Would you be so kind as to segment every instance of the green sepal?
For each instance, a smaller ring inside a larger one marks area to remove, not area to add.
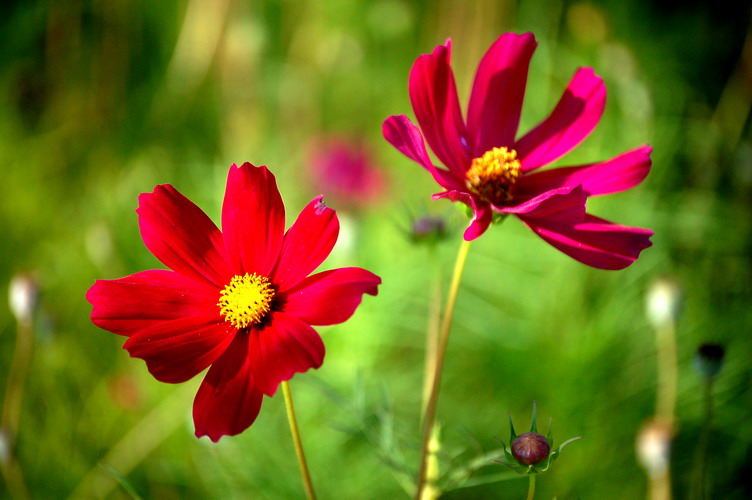
[[[502,223],[507,217],[509,215],[505,213],[493,212],[492,219],[492,224],[498,224]]]
[[[580,437],[576,437],[568,440],[564,442],[555,450],[550,453],[548,458],[544,467],[537,468],[536,473],[543,472],[547,471],[548,469],[555,461],[560,455],[563,448],[568,444],[582,438]]]
[[[504,465],[509,468],[522,475],[531,474],[535,474],[547,471],[561,453],[562,449],[568,444],[582,438],[577,437],[567,440],[554,450],[553,446],[554,442],[552,430],[552,417],[549,421],[549,426],[546,437],[550,450],[548,457],[543,461],[535,465],[525,465],[518,462],[511,452],[511,445],[518,436],[515,431],[511,415],[509,414],[510,435],[509,448],[501,439],[496,438],[501,444],[506,461],[498,460],[494,462]],[[537,425],[537,404],[534,400],[531,427],[531,432],[538,434]]]
[[[505,466],[519,474],[527,474],[532,466],[525,466],[517,462],[513,455],[504,442],[497,438],[496,438],[501,444],[506,460],[494,460],[494,462],[498,463]]]

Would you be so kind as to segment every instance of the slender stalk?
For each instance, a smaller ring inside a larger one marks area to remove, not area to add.
[[[421,405],[421,420],[424,416],[431,389],[437,349],[441,319],[441,304],[443,283],[442,269],[439,264],[436,249],[433,245],[430,249],[429,256],[432,266],[435,270],[435,277],[432,281],[430,294],[430,298],[427,322],[423,387]]]
[[[426,485],[426,479],[428,468],[429,446],[436,422],[437,405],[445,355],[455,306],[461,280],[471,242],[463,241],[458,251],[448,295],[435,356],[435,367],[433,371],[433,379],[423,421],[423,434],[421,450],[419,474],[417,480],[417,488],[415,498],[419,500],[422,499],[423,491]]]
[[[291,393],[288,381],[283,381],[281,384],[283,391],[287,414],[294,447],[299,465],[302,479],[305,489],[307,498],[310,500],[316,499],[301,440],[296,417]]]
[[[657,344],[658,358],[658,389],[656,399],[656,416],[667,423],[673,429],[674,424],[678,374],[675,325],[671,322],[658,328],[656,340]]]
[[[528,493],[526,499],[527,500],[533,500],[535,495],[536,483],[536,474],[528,474],[529,480],[529,486]]]
[[[8,373],[7,382],[0,419],[0,447],[6,448],[0,455],[0,470],[6,482],[8,491],[12,497],[20,500],[30,497],[29,492],[26,486],[22,470],[17,457],[17,440],[19,431],[23,397],[25,386],[33,355],[33,330],[30,318],[18,317],[15,350]]]
[[[690,500],[706,500],[710,497],[708,493],[707,471],[709,458],[708,453],[711,431],[712,433],[713,407],[713,394],[712,396],[714,378],[710,377],[704,381],[704,419],[696,453],[695,464],[692,476],[692,486],[689,496]]]
[[[663,454],[647,472],[650,480],[649,497],[653,500],[670,500],[672,496],[670,461],[670,444],[675,431],[675,414],[678,374],[675,323],[672,319],[656,327],[656,336],[658,371],[658,385],[656,397],[656,412],[653,424],[653,432],[652,437],[660,447]]]

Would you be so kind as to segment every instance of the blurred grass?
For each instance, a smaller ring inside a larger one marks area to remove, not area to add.
[[[455,214],[446,204],[426,201],[436,188],[429,176],[382,141],[379,124],[388,114],[410,113],[406,78],[414,58],[450,37],[461,100],[465,104],[477,60],[500,32],[533,30],[540,44],[532,63],[521,128],[524,132],[549,113],[576,67],[590,65],[606,80],[610,98],[600,127],[561,164],[597,161],[646,142],[655,147],[653,171],[645,183],[631,192],[590,201],[591,211],[603,217],[655,229],[654,245],[631,268],[615,274],[590,269],[562,256],[511,219],[473,244],[455,318],[440,406],[447,459],[469,457],[497,448],[493,436],[506,437],[507,412],[524,428],[536,398],[542,425],[552,416],[556,441],[583,435],[538,483],[540,498],[641,498],[647,483],[633,453],[636,430],[654,413],[656,344],[643,312],[644,291],[657,276],[670,275],[682,285],[686,301],[679,324],[679,431],[673,453],[676,497],[685,499],[702,420],[702,385],[691,364],[696,347],[707,340],[724,344],[729,355],[716,385],[716,411],[710,461],[710,481],[717,498],[747,498],[752,437],[750,380],[752,272],[752,149],[749,114],[752,97],[752,46],[747,34],[751,9],[699,2],[419,1],[392,0],[303,2],[275,1],[55,2],[4,2],[0,8],[0,95],[0,178],[4,187],[0,203],[0,282],[27,271],[37,278],[41,296],[35,319],[35,348],[22,406],[18,459],[32,498],[100,497],[129,498],[125,484],[144,498],[298,498],[302,495],[280,398],[267,399],[257,423],[242,435],[215,444],[193,438],[190,408],[196,382],[176,387],[154,382],[141,363],[121,351],[122,340],[91,325],[84,294],[95,278],[113,278],[159,265],[141,243],[134,211],[138,195],[161,183],[173,184],[217,220],[229,163],[268,164],[277,176],[290,220],[315,194],[302,180],[308,143],[334,132],[368,140],[392,187],[382,202],[349,214],[347,241],[326,265],[361,265],[384,278],[379,298],[368,298],[349,323],[321,329],[329,353],[321,370],[296,377],[292,384],[312,473],[321,498],[382,498],[401,494],[400,477],[384,464],[385,451],[400,445],[407,468],[416,467],[423,340],[433,271],[425,249],[410,244],[400,232],[408,210]],[[453,491],[446,498],[522,498],[527,483],[517,480]],[[15,320],[8,309],[0,307],[0,386],[5,387],[15,340]],[[450,267],[464,220],[455,216],[453,240],[439,246],[439,261]],[[498,473],[499,465],[478,472]],[[11,496],[0,482],[0,496]]]

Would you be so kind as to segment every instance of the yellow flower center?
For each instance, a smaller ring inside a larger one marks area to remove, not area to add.
[[[481,157],[473,159],[471,165],[466,174],[468,188],[482,199],[495,205],[501,205],[512,198],[511,190],[520,174],[520,165],[515,149],[500,148],[496,147],[484,153]]]
[[[267,277],[247,273],[243,276],[235,275],[230,282],[220,293],[219,303],[220,313],[228,323],[237,328],[244,328],[261,322],[271,309],[272,301],[275,295],[275,290]]]

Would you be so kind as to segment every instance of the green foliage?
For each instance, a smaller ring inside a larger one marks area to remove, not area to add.
[[[406,81],[413,59],[452,36],[452,59],[461,96],[468,96],[476,63],[490,43],[503,31],[534,31],[539,43],[531,68],[520,130],[528,130],[549,113],[576,67],[593,66],[606,82],[610,99],[597,130],[560,164],[581,164],[606,159],[645,142],[654,146],[652,175],[636,190],[588,202],[598,216],[655,230],[654,244],[633,267],[615,274],[589,269],[550,248],[514,219],[493,227],[472,248],[455,313],[439,407],[442,436],[439,465],[445,498],[522,498],[527,486],[494,462],[503,456],[493,438],[504,412],[522,413],[535,398],[557,419],[557,433],[584,437],[538,484],[539,498],[644,498],[647,481],[632,452],[638,429],[655,412],[655,338],[642,310],[645,290],[657,276],[669,275],[681,286],[686,302],[677,326],[679,378],[673,469],[676,498],[689,498],[698,440],[706,423],[702,380],[691,365],[698,346],[707,342],[725,346],[724,366],[714,381],[713,434],[725,445],[708,447],[708,487],[716,498],[743,499],[752,494],[743,474],[750,466],[752,441],[750,365],[752,310],[752,140],[750,136],[749,5],[602,0],[582,3],[553,0],[438,2],[424,0],[203,2],[197,0],[41,2],[4,2],[0,8],[0,94],[5,102],[0,108],[0,283],[21,272],[32,274],[40,286],[30,367],[24,384],[16,456],[31,498],[301,498],[302,493],[281,397],[267,398],[258,421],[244,434],[214,444],[193,437],[191,406],[198,380],[176,387],[156,382],[143,365],[121,349],[123,339],[92,326],[84,294],[93,281],[162,266],[143,248],[134,211],[138,195],[166,182],[172,184],[218,220],[227,169],[231,163],[267,164],[275,173],[289,213],[296,213],[316,195],[307,178],[307,147],[320,135],[337,134],[367,140],[390,185],[383,200],[339,213],[345,222],[339,245],[325,266],[360,265],[380,274],[384,283],[377,298],[368,297],[349,323],[320,329],[328,350],[322,369],[292,379],[299,421],[315,485],[321,498],[406,498],[416,475],[425,330],[438,290],[444,290],[465,219],[445,202],[427,202],[437,188],[425,171],[396,152],[381,137],[381,120],[392,114],[411,114]],[[411,243],[396,222],[406,207],[427,207],[433,215],[457,214],[446,226],[454,229],[431,250]],[[8,309],[0,308],[0,394],[5,395],[16,344],[16,322]],[[0,498],[11,498],[8,484],[0,480]]]

